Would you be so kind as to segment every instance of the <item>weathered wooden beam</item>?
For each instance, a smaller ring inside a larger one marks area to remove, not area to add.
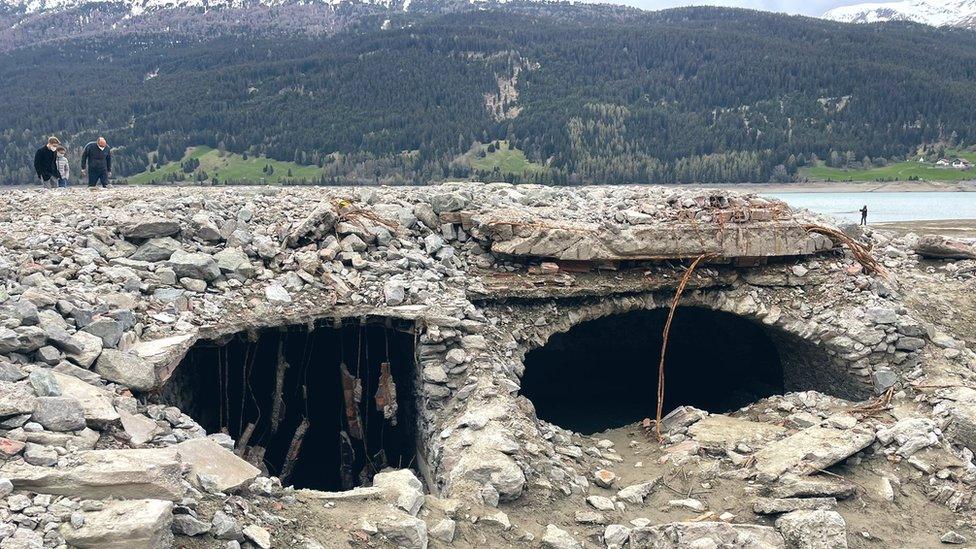
[[[293,436],[279,477],[284,485],[286,484],[291,475],[301,449],[305,435],[310,425],[308,419],[303,417],[296,430]]]
[[[350,436],[358,440],[363,440],[363,431],[358,406],[361,399],[362,392],[361,381],[350,373],[345,364],[340,364],[340,369],[348,430]]]
[[[377,390],[375,396],[376,409],[383,413],[384,418],[393,426],[397,426],[397,413],[398,409],[396,385],[391,373],[389,362],[383,362],[380,366],[380,375]]]

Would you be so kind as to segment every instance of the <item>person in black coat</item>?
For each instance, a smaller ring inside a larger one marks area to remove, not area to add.
[[[55,137],[51,137],[46,145],[37,150],[34,159],[34,168],[38,178],[42,180],[45,186],[53,179],[53,185],[56,186],[58,180],[62,178],[57,167],[57,155],[56,150],[60,145],[60,141]]]
[[[112,161],[111,150],[104,137],[99,137],[97,141],[88,143],[83,152],[81,159],[82,177],[87,173],[88,179],[88,186],[93,189],[97,189],[98,183],[104,188],[108,186],[108,182],[111,177],[112,165]]]

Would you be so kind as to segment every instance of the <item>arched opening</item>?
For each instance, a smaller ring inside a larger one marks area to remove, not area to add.
[[[263,470],[297,487],[337,491],[369,483],[373,474],[387,467],[412,467],[416,456],[416,434],[414,336],[377,323],[363,324],[358,323],[310,327],[295,325],[238,333],[217,341],[201,341],[191,348],[162,391],[161,401],[176,406],[199,422],[209,433],[224,432],[236,440],[238,454]]]
[[[586,434],[627,425],[655,415],[658,367],[666,309],[654,309],[614,315],[582,323],[565,332],[553,335],[545,345],[529,352],[525,358],[525,373],[522,380],[522,394],[532,401],[540,418],[565,428]],[[819,347],[796,336],[733,314],[697,307],[678,307],[670,331],[666,365],[665,413],[680,405],[690,405],[712,412],[730,412],[761,398],[791,390],[814,389],[833,394],[842,393],[829,356]]]

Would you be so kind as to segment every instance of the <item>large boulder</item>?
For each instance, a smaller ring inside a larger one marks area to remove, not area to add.
[[[170,258],[166,264],[175,272],[178,277],[184,277],[209,281],[214,280],[220,276],[220,270],[213,256],[200,252],[193,253],[177,250]]]
[[[120,417],[114,406],[114,393],[87,383],[73,376],[52,372],[54,378],[61,388],[62,396],[73,398],[80,404],[86,422],[95,427],[104,426],[118,421]]]
[[[678,522],[635,528],[630,531],[630,549],[683,549],[691,547],[740,547],[752,549],[785,549],[786,545],[782,536],[771,527],[746,524],[732,524],[724,522]]]
[[[182,245],[175,239],[168,237],[150,239],[139,246],[129,258],[133,260],[151,262],[156,262],[168,260],[172,256],[175,251],[182,249]]]
[[[228,275],[235,275],[242,279],[246,279],[253,278],[257,273],[257,268],[253,265],[248,257],[240,248],[230,247],[222,250],[215,254],[214,258],[220,271]]]
[[[123,224],[120,231],[123,236],[127,239],[148,239],[171,236],[180,232],[180,225],[178,221],[155,216],[145,216],[132,219]]]
[[[134,354],[106,348],[95,363],[95,371],[104,378],[115,382],[137,391],[149,391],[157,386],[157,378],[155,369],[152,363]]]
[[[86,427],[84,412],[80,403],[75,398],[56,396],[43,396],[36,399],[31,419],[43,426],[47,430],[59,432],[74,431],[80,430]]]
[[[937,259],[976,259],[976,246],[969,243],[939,235],[923,235],[919,239],[915,246],[915,252],[923,257]]]
[[[249,483],[260,474],[260,470],[209,438],[198,438],[185,441],[160,451],[175,453],[184,464],[189,466],[189,479],[198,486],[208,485],[219,491],[224,492],[232,490]]]
[[[97,450],[85,451],[64,457],[58,467],[39,467],[12,461],[0,466],[0,477],[7,477],[17,489],[39,493],[63,495],[91,499],[114,498],[147,498],[179,501],[185,493],[180,462],[175,452],[155,449],[131,449],[127,450]]]
[[[826,510],[797,510],[782,516],[774,523],[786,540],[790,549],[844,549],[848,547],[845,521],[838,512]]]
[[[136,500],[114,501],[104,502],[101,510],[84,513],[84,520],[80,527],[75,527],[69,522],[62,524],[60,532],[67,542],[73,546],[83,549],[128,549],[137,547],[141,549],[167,549],[172,546],[173,538],[171,530],[173,519],[173,502],[151,499]]]
[[[766,480],[774,480],[786,472],[801,474],[813,474],[849,457],[869,446],[875,439],[875,432],[862,427],[856,427],[849,429],[841,429],[830,427],[812,426],[765,446],[754,454],[755,466],[760,478]]]
[[[32,413],[34,409],[34,402],[36,398],[33,390],[27,382],[16,382],[0,381],[0,418],[24,414]]]
[[[66,357],[72,362],[83,368],[90,368],[101,353],[104,346],[104,343],[101,337],[84,331],[78,331],[72,337],[80,343],[81,351],[74,353],[67,353]]]

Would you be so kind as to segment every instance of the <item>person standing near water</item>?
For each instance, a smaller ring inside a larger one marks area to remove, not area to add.
[[[866,226],[867,222],[868,209],[866,205],[865,205],[859,210],[861,214],[861,218],[860,225],[862,225]]]

